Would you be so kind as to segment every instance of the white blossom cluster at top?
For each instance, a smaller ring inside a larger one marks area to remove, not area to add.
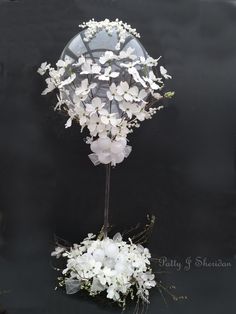
[[[90,234],[79,244],[74,244],[71,248],[67,249],[58,245],[52,255],[58,258],[62,255],[66,260],[66,268],[62,271],[64,278],[60,285],[65,285],[68,294],[73,294],[81,290],[87,290],[92,297],[105,291],[107,298],[112,300],[125,307],[126,297],[137,298],[138,301],[149,303],[149,290],[156,285],[155,276],[152,272],[150,261],[151,255],[148,249],[140,245],[133,244],[130,239],[128,243],[123,240],[121,235],[118,233],[112,238],[106,238],[102,240],[95,239],[95,235]]]
[[[115,47],[116,50],[119,50],[121,45],[125,42],[125,40],[129,34],[131,34],[136,37],[140,39],[140,34],[128,24],[121,21],[120,22],[117,18],[115,21],[111,21],[108,19],[103,20],[105,21],[100,21],[98,22],[93,19],[91,20],[83,23],[79,25],[79,27],[84,28],[86,28],[84,41],[88,42],[89,41],[100,31],[102,30],[106,30],[108,34],[112,35],[114,28],[116,29],[118,37],[118,42]]]
[[[84,40],[91,42],[98,32],[105,30],[109,33],[116,32],[119,39],[117,50],[107,50],[98,59],[93,59],[88,55],[80,55],[76,61],[68,57],[57,62],[56,69],[45,61],[38,70],[39,75],[49,74],[46,79],[47,87],[41,94],[45,95],[55,89],[59,90],[57,103],[54,109],[66,111],[69,117],[65,125],[66,128],[70,127],[73,121],[80,123],[81,131],[86,127],[90,134],[86,141],[90,145],[92,152],[89,156],[92,162],[96,165],[100,163],[115,165],[123,161],[131,151],[131,146],[127,145],[127,136],[135,127],[139,127],[141,122],[152,117],[162,106],[151,107],[164,97],[169,98],[174,95],[171,91],[163,94],[164,80],[172,78],[163,66],[157,68],[158,76],[154,73],[153,67],[157,67],[159,60],[151,57],[137,56],[133,47],[119,50],[120,44],[124,42],[126,37],[131,35],[140,36],[130,26],[118,20],[111,22],[107,19],[100,22],[90,21],[81,25],[87,28],[84,34]],[[105,90],[105,96],[98,96],[101,89]]]

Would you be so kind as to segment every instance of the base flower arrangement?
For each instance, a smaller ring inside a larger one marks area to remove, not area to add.
[[[155,276],[152,271],[150,259],[151,255],[148,249],[139,244],[134,244],[130,238],[127,242],[123,240],[121,234],[117,233],[113,238],[98,239],[95,235],[90,234],[79,244],[75,244],[68,249],[58,245],[52,255],[53,256],[66,258],[66,267],[62,272],[63,276],[59,281],[60,285],[65,286],[67,294],[72,294],[82,290],[86,290],[90,296],[94,296],[104,292],[106,293],[106,298],[110,299],[117,303],[124,308],[126,304],[126,299],[129,297],[149,304],[149,293],[150,289],[156,286]]]

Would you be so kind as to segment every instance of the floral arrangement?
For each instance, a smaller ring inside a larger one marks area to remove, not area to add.
[[[59,278],[60,286],[65,286],[68,294],[75,293],[80,290],[85,290],[92,296],[103,294],[124,308],[128,297],[137,300],[138,312],[140,300],[144,305],[149,303],[149,290],[156,286],[160,290],[168,290],[157,281],[151,267],[151,255],[148,249],[142,246],[146,235],[151,229],[155,220],[154,216],[144,231],[125,241],[118,232],[113,238],[108,237],[109,224],[108,220],[109,204],[110,178],[111,166],[118,164],[128,157],[132,149],[128,142],[128,135],[145,120],[150,119],[163,107],[160,103],[164,98],[171,98],[175,92],[164,91],[165,81],[172,78],[164,67],[159,65],[160,58],[156,59],[149,56],[138,40],[140,36],[131,26],[117,19],[113,21],[106,20],[98,22],[91,20],[80,25],[83,30],[73,39],[68,43],[55,67],[44,61],[38,70],[39,75],[47,75],[46,81],[47,85],[42,95],[56,90],[58,100],[55,109],[66,113],[68,117],[64,127],[69,128],[74,123],[78,123],[82,130],[87,130],[86,144],[89,144],[92,152],[89,156],[94,165],[105,164],[106,173],[104,223],[102,230],[98,237],[90,233],[81,243],[67,247],[57,244],[52,256],[65,258],[66,266]]]
[[[117,233],[112,239],[107,237],[102,239],[97,238],[92,233],[79,244],[75,244],[68,249],[58,245],[52,255],[58,258],[62,255],[66,260],[66,268],[62,271],[63,277],[60,281],[60,285],[65,285],[68,294],[72,294],[85,289],[92,297],[105,291],[107,298],[112,300],[124,308],[126,304],[127,297],[134,298],[145,303],[149,303],[149,290],[156,285],[155,277],[150,266],[150,261],[151,255],[148,249],[139,244],[134,244],[130,238],[128,242],[123,241],[120,233]]]
[[[82,55],[76,60],[67,56],[64,60],[58,60],[55,68],[46,62],[42,63],[37,73],[49,76],[46,78],[47,88],[42,92],[43,96],[57,88],[58,94],[55,110],[65,111],[69,117],[64,127],[69,128],[75,122],[79,123],[82,131],[87,128],[90,136],[85,139],[90,146],[92,152],[89,156],[94,165],[101,163],[115,165],[122,162],[131,153],[131,146],[127,144],[127,135],[140,126],[141,122],[151,117],[164,106],[158,104],[162,98],[169,98],[173,96],[174,92],[167,92],[163,93],[164,81],[172,78],[163,66],[157,68],[159,60],[151,57],[137,56],[134,48],[120,49],[128,36],[141,37],[130,25],[118,20],[112,21],[106,20],[99,22],[92,20],[79,26],[86,29],[83,34],[83,41],[87,43],[93,41],[97,34],[104,31],[110,36],[116,35],[117,41],[113,50],[105,50],[100,57],[94,57],[89,54]]]

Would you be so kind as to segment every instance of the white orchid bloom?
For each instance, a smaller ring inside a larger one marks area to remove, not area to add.
[[[172,76],[167,74],[167,70],[162,66],[160,66],[160,72],[162,76],[166,79],[172,79]]]

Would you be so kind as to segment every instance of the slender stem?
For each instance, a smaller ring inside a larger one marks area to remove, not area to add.
[[[109,165],[105,165],[106,173],[105,190],[105,199],[104,216],[104,236],[106,239],[107,235],[109,226],[109,206],[110,188],[110,184],[111,168],[111,164],[107,164]]]

